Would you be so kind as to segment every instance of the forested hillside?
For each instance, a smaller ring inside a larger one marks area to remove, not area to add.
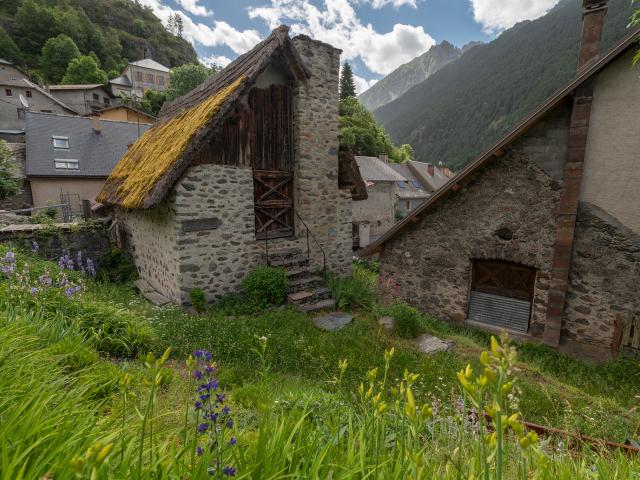
[[[87,55],[94,52],[102,69],[108,72],[120,71],[125,65],[127,60],[137,60],[148,56],[161,63],[170,67],[197,61],[196,53],[191,44],[178,36],[169,33],[149,8],[131,0],[1,0],[0,5],[0,57],[7,58],[37,74],[42,68],[40,60],[42,49],[48,39],[64,34],[73,40],[82,54]]]
[[[514,124],[575,75],[581,23],[581,0],[563,0],[547,15],[535,21],[521,23],[506,31],[491,43],[477,46],[443,68],[396,100],[374,112],[377,118],[385,127],[396,144],[407,143],[413,146],[416,160],[436,163],[440,161],[456,170],[471,160],[510,129]],[[629,0],[610,0],[603,37],[602,48],[607,49],[628,32],[627,27],[632,10]]]
[[[441,44],[435,45],[426,52],[407,63],[402,65],[368,89],[358,97],[361,103],[368,109],[372,111],[398,98],[415,85],[423,81],[451,61],[457,59],[463,52],[447,41],[443,41]]]

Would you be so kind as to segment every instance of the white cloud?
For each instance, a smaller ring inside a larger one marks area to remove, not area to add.
[[[375,9],[380,9],[384,7],[389,4],[393,5],[394,7],[398,8],[402,6],[409,6],[413,8],[417,8],[416,0],[371,0],[371,6]]]
[[[469,0],[473,10],[475,21],[482,25],[485,32],[490,33],[498,32],[509,28],[520,21],[528,20],[532,20],[542,16],[558,3],[559,0]]]
[[[371,24],[363,25],[358,18],[355,11],[348,0],[324,0],[324,9],[319,9],[308,0],[271,0],[270,6],[249,9],[249,17],[254,18],[262,18],[272,29],[282,23],[290,24],[292,33],[303,33],[332,45],[343,50],[343,59],[349,60],[359,57],[370,71],[380,74],[386,74],[428,50],[435,42],[433,38],[427,34],[421,26],[416,27],[397,23],[389,33],[377,33]],[[406,2],[406,0],[390,0],[396,2]]]
[[[211,55],[201,59],[202,62],[205,66],[210,67],[213,65],[216,65],[220,67],[226,67],[233,60],[223,55]]]
[[[165,5],[159,0],[139,0],[142,4],[150,7],[153,11],[162,21],[166,25],[170,15],[177,13],[182,16],[184,29],[183,36],[189,41],[198,43],[204,46],[211,47],[225,45],[238,54],[242,54],[249,50],[257,43],[261,40],[259,33],[255,30],[246,30],[240,31],[223,21],[214,21],[212,27],[201,22],[196,23],[187,15],[182,11],[173,9]]]
[[[178,4],[179,4],[188,12],[195,15],[202,16],[213,16],[213,11],[207,9],[205,6],[199,5],[199,0],[176,0]]]
[[[374,79],[368,80],[364,78],[354,74],[353,76],[356,89],[356,95],[359,95],[365,91],[370,88],[376,83],[378,82],[378,79]]]

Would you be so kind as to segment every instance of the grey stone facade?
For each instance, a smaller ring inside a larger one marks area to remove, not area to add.
[[[160,206],[150,210],[118,211],[118,219],[127,232],[127,237],[142,277],[160,293],[177,303],[188,303],[190,289],[197,288],[203,289],[209,302],[230,293],[237,292],[245,275],[257,266],[265,264],[265,240],[256,240],[255,230],[253,174],[250,168],[205,164],[190,167],[173,188],[171,195]],[[338,274],[349,274],[351,267],[352,238],[351,213],[351,192],[338,189],[338,90],[339,50],[306,37],[298,37],[292,40],[312,74],[311,79],[294,89],[294,136],[295,140],[294,208],[325,251],[328,270]],[[296,247],[307,253],[307,231],[301,220],[296,217],[294,238],[269,241],[269,250]],[[312,268],[319,269],[324,265],[321,250],[311,237],[310,252]]]
[[[7,143],[6,145],[12,153],[12,158],[11,162],[13,169],[13,178],[20,179],[21,183],[19,192],[1,201],[0,202],[0,209],[7,210],[13,210],[27,208],[32,205],[32,196],[30,184],[26,177],[25,171],[26,157],[26,149],[24,143]]]

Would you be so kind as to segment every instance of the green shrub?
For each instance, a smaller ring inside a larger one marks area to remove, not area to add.
[[[358,264],[354,264],[353,272],[351,276],[346,278],[338,278],[331,275],[327,275],[326,280],[328,288],[331,290],[333,298],[335,299],[337,308],[343,309],[347,308],[354,309],[360,308],[369,309],[374,305],[376,300],[375,285],[375,275],[367,268]]]
[[[201,312],[204,311],[205,303],[206,305],[206,300],[205,295],[203,290],[199,288],[192,288],[189,293],[190,301],[192,305],[197,312]]]
[[[108,281],[114,283],[124,283],[132,281],[138,278],[138,272],[130,253],[122,249],[115,247],[98,259],[98,264],[99,278],[104,281]]]
[[[390,308],[390,314],[394,321],[393,328],[394,333],[400,337],[409,339],[414,338],[422,331],[421,320],[421,315],[416,309],[403,302],[395,302]]]
[[[262,306],[279,305],[284,303],[287,294],[288,284],[286,273],[284,269],[269,267],[259,267],[247,274],[242,283],[243,288],[248,297],[254,304]]]

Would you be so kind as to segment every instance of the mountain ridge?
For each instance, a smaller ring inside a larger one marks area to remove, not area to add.
[[[433,46],[426,52],[397,68],[357,97],[367,109],[372,111],[398,98],[415,85],[423,81],[448,63],[462,56],[462,50],[445,40],[438,44]]]
[[[376,118],[387,130],[395,143],[408,143],[413,146],[417,160],[436,163],[440,161],[452,168],[459,169],[474,158],[486,147],[497,140],[545,99],[565,83],[575,76],[581,24],[581,0],[563,0],[546,15],[538,19],[519,23],[489,43],[474,47],[454,61],[450,62],[421,83],[415,85],[398,98],[374,111]],[[626,0],[610,0],[603,35],[601,52],[605,51],[626,34],[632,8]]]

